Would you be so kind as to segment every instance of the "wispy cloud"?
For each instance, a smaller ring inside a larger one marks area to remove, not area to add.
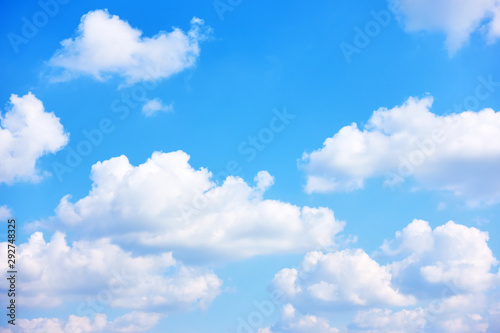
[[[162,100],[158,98],[153,98],[155,99],[147,100],[145,103],[142,107],[142,113],[146,116],[152,116],[158,113],[159,112],[168,112],[173,111],[173,107],[172,104],[168,105],[163,104]]]

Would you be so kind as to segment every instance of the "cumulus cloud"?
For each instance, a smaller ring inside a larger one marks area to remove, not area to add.
[[[405,295],[393,288],[391,281],[391,275],[388,268],[380,265],[360,249],[354,250],[346,250],[330,253],[323,253],[318,251],[307,253],[301,265],[300,273],[297,269],[284,269],[276,274],[273,280],[273,287],[285,296],[288,300],[302,304],[315,304],[325,307],[350,305],[361,306],[367,306],[375,304],[385,304],[397,306],[409,305],[415,303],[415,298],[410,295]]]
[[[427,326],[429,332],[433,333],[446,332],[455,333],[478,332],[486,332],[489,326],[489,320],[486,318],[487,300],[484,294],[467,294],[465,295],[457,295],[444,299],[439,302],[430,305],[425,309],[429,322]]]
[[[380,333],[384,332],[401,333],[423,332],[432,333],[477,332],[495,332],[500,323],[497,287],[500,282],[500,272],[494,267],[498,264],[487,244],[488,234],[475,228],[457,224],[452,221],[432,229],[426,221],[414,220],[392,240],[384,242],[380,252],[376,252],[370,257],[362,250],[347,250],[325,253],[316,251],[308,253],[297,268],[285,268],[277,273],[272,282],[272,292],[291,304],[288,313],[294,313],[294,307],[308,310],[318,323],[326,320],[316,316],[332,311],[344,311],[356,305],[359,309],[346,328],[347,332],[359,333],[364,332]],[[274,327],[287,327],[283,318]],[[274,328],[264,328],[261,333],[275,332]],[[382,266],[371,257],[388,262]],[[413,308],[400,309],[410,305],[419,305]]]
[[[434,333],[446,333],[489,332],[490,324],[492,319],[486,310],[488,306],[488,302],[485,296],[480,294],[469,294],[467,295],[457,295],[446,298],[437,298],[433,301],[428,303],[424,308],[419,307],[414,309],[394,311],[387,309],[381,309],[377,308],[358,312],[349,326],[348,332],[357,333],[365,332],[378,333],[398,333],[402,332],[409,333],[417,332]]]
[[[361,311],[356,314],[352,322],[349,326],[349,332],[356,333],[366,332],[375,333],[417,333],[422,331],[427,321],[423,309],[419,308],[412,310],[403,310],[395,312],[388,309],[383,309],[375,308],[367,311]]]
[[[386,176],[386,184],[395,185],[404,181],[406,177],[412,176],[423,188],[452,191],[456,195],[468,201],[471,205],[481,203],[492,203],[500,201],[500,176],[497,171],[500,167],[500,147],[493,138],[500,137],[500,113],[488,108],[478,112],[467,111],[459,114],[440,116],[429,112],[434,100],[431,96],[420,98],[410,98],[402,105],[391,109],[381,108],[375,111],[362,130],[355,123],[344,127],[332,137],[326,139],[322,148],[311,153],[304,153],[301,164],[307,175],[307,183],[305,189],[308,193],[316,192],[349,191],[363,188],[366,178]]]
[[[281,201],[263,199],[263,194],[273,182],[273,177],[264,171],[257,174],[255,187],[250,186],[242,178],[229,176],[220,184],[215,183],[210,172],[203,168],[196,170],[188,162],[190,156],[181,151],[167,153],[155,152],[144,164],[134,166],[123,156],[96,163],[92,168],[92,188],[87,196],[73,203],[68,196],[64,197],[57,208],[53,221],[76,227],[82,233],[106,235],[122,244],[131,244],[174,251],[179,258],[194,257],[198,260],[206,258],[240,259],[262,254],[300,252],[334,245],[334,236],[343,229],[344,223],[335,220],[333,212],[327,208],[298,207]]]
[[[108,322],[106,314],[96,313],[92,321],[88,316],[79,317],[71,314],[67,320],[63,320],[56,318],[37,318],[29,320],[25,319],[17,319],[15,328],[11,329],[7,329],[0,332],[9,333],[30,333],[34,332],[41,333],[97,333],[118,332],[122,333],[133,332],[145,332],[154,328],[162,317],[162,315],[157,313],[131,312]]]
[[[350,323],[341,331],[351,333],[361,333],[365,332],[374,333],[439,333],[496,332],[498,317],[498,305],[480,294],[469,294],[436,299],[430,302],[426,302],[424,307],[417,307],[413,309],[403,309],[397,310],[373,308],[356,312]],[[327,333],[340,332],[337,328],[331,327],[329,321],[321,316],[309,315],[301,315],[291,304],[287,304],[283,307],[282,316],[273,327],[261,328],[257,333],[307,333],[312,332]]]
[[[106,306],[136,309],[150,308],[165,311],[187,310],[196,307],[205,308],[219,293],[222,282],[213,272],[185,266],[176,262],[170,253],[162,253],[158,255],[134,256],[105,239],[90,242],[76,241],[71,245],[67,244],[64,233],[56,232],[49,242],[45,242],[42,233],[36,232],[30,237],[28,242],[18,246],[18,268],[22,273],[19,277],[19,301],[26,306],[42,308],[58,306],[67,302],[81,302],[78,315],[90,315]],[[3,243],[0,251],[5,258],[7,243]],[[4,279],[0,285],[5,288],[8,281]],[[1,268],[6,271],[6,263],[1,263]],[[89,302],[90,298],[96,302]]]
[[[430,303],[423,308],[419,307],[412,309],[393,310],[389,309],[374,308],[367,310],[358,311],[347,326],[345,332],[352,333],[368,332],[373,333],[441,333],[494,332],[489,330],[491,319],[486,311],[487,303],[483,296],[473,295],[460,295]],[[281,317],[273,327],[261,328],[257,333],[308,333],[312,332],[323,333],[336,333],[340,331],[336,328],[332,327],[327,319],[320,316],[299,314],[292,304],[286,304],[283,308]]]
[[[278,324],[277,324],[271,328],[258,329],[258,333],[308,333],[312,332],[317,333],[338,333],[339,331],[336,327],[331,327],[329,321],[323,318],[311,315],[303,315],[297,312],[295,308],[290,304],[287,304],[283,307],[281,319]]]
[[[397,232],[394,240],[385,242],[382,248],[386,254],[403,256],[403,260],[393,262],[390,267],[392,273],[402,285],[415,283],[418,275],[426,284],[439,284],[455,287],[454,292],[479,292],[488,290],[499,283],[499,275],[491,271],[498,263],[487,243],[489,237],[487,232],[483,232],[475,228],[457,224],[451,221],[432,230],[427,221],[415,220],[401,231]]]
[[[10,100],[10,109],[6,112],[4,116],[0,115],[0,167],[0,183],[3,182],[10,184],[16,181],[39,181],[42,177],[36,165],[39,158],[50,153],[54,153],[58,151],[68,143],[68,134],[64,132],[63,126],[53,112],[45,112],[42,102],[38,99],[31,92],[21,97],[12,93]]]
[[[92,76],[99,80],[103,80],[114,74],[121,76],[129,83],[133,83],[141,81],[154,81],[166,78],[193,66],[200,53],[199,42],[206,39],[210,31],[204,24],[203,20],[196,18],[191,19],[191,27],[188,32],[184,32],[178,28],[174,28],[170,33],[162,31],[152,37],[142,37],[142,31],[130,26],[128,22],[121,20],[118,16],[109,14],[107,10],[94,10],[84,15],[78,28],[76,36],[62,41],[61,46],[48,63],[55,68],[59,68],[62,72],[56,79],[61,80],[66,80],[79,75],[87,75]]]
[[[143,106],[142,107],[142,113],[147,116],[151,116],[161,111],[162,112],[168,112],[173,110],[173,109],[172,105],[164,105],[160,98],[155,98],[151,100],[147,100]]]
[[[497,0],[464,0],[460,1],[444,0],[425,0],[421,1],[405,0],[389,0],[393,7],[397,8],[401,18],[404,22],[406,30],[411,32],[424,30],[429,31],[438,31],[446,34],[446,45],[451,55],[467,43],[472,33],[479,30],[485,32],[489,42],[495,41],[500,35],[500,2]]]

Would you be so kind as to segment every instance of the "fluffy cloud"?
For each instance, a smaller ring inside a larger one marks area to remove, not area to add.
[[[63,73],[58,79],[65,80],[82,74],[92,76],[99,80],[103,80],[114,74],[124,77],[128,83],[134,83],[140,81],[154,81],[168,77],[185,69],[193,66],[200,53],[199,42],[205,39],[210,29],[205,27],[203,20],[196,18],[191,19],[191,29],[186,33],[177,28],[168,33],[160,32],[152,37],[143,37],[141,31],[132,27],[115,15],[111,15],[105,10],[95,10],[84,15],[81,20],[76,37],[61,41],[62,48],[56,52],[49,62],[51,66],[62,69]]]
[[[309,252],[297,268],[286,268],[277,273],[272,282],[273,293],[291,304],[285,307],[288,313],[294,313],[294,306],[308,311],[317,323],[327,323],[326,319],[315,316],[333,310],[344,311],[353,305],[362,306],[345,330],[355,333],[367,332],[376,333],[382,332],[403,333],[421,332],[434,333],[476,332],[495,332],[500,324],[498,293],[494,290],[500,284],[500,273],[492,272],[498,263],[487,244],[488,234],[477,229],[450,222],[432,229],[427,221],[415,220],[389,241],[385,241],[380,252],[374,253],[372,257],[389,262],[384,267],[361,250],[344,250],[331,253]],[[261,333],[286,332],[287,322],[282,319],[272,328],[261,329]],[[396,307],[418,304],[416,308],[404,309]],[[391,308],[378,308],[381,303]]]
[[[102,310],[106,306],[137,309],[152,308],[164,311],[185,310],[195,307],[205,308],[219,293],[222,283],[214,273],[177,264],[170,252],[157,255],[133,256],[108,240],[102,239],[93,242],[77,241],[70,246],[66,242],[64,234],[56,232],[48,244],[44,239],[42,233],[38,232],[31,235],[28,242],[18,246],[18,268],[21,272],[19,284],[20,292],[19,301],[27,306],[38,307],[51,307],[58,306],[66,302],[81,302],[76,315],[90,315],[94,312]],[[6,243],[2,243],[0,252],[6,257]],[[1,263],[2,268],[5,272],[7,263]],[[1,282],[2,287],[6,287],[7,279]]]
[[[349,326],[349,332],[356,333],[366,332],[377,333],[398,333],[402,332],[409,333],[417,332],[436,333],[449,333],[486,332],[490,326],[491,319],[486,311],[488,303],[484,295],[470,295],[459,295],[441,299],[437,299],[427,304],[425,308],[418,308],[410,310],[402,310],[394,312],[388,309],[380,309],[376,308],[371,310],[358,312]]]
[[[317,304],[324,307],[349,305],[364,306],[376,304],[385,304],[399,306],[413,304],[416,300],[411,296],[403,295],[391,286],[391,275],[388,268],[380,265],[361,250],[347,250],[324,254],[318,251],[307,253],[299,269],[284,269],[277,273],[273,280],[273,287],[284,295],[288,300],[304,304]]]
[[[262,254],[299,252],[334,245],[334,236],[343,229],[343,223],[335,220],[333,212],[326,208],[299,207],[275,200],[263,200],[263,195],[267,188],[273,184],[273,178],[266,172],[260,172],[255,179],[256,183],[253,188],[240,178],[228,176],[221,185],[214,182],[210,172],[203,168],[196,170],[188,164],[189,156],[181,151],[167,153],[155,152],[145,163],[138,166],[131,165],[126,157],[122,156],[95,164],[92,168],[92,189],[87,196],[73,203],[67,195],[62,199],[56,211],[55,222],[76,227],[82,233],[106,235],[122,244],[134,243],[146,247],[173,250],[179,258],[193,257],[198,260],[209,257],[239,259]]]
[[[352,322],[349,326],[349,332],[356,333],[366,332],[375,333],[415,333],[422,332],[422,329],[425,327],[426,321],[424,310],[420,308],[413,310],[403,310],[395,312],[388,309],[380,309],[376,308],[365,311],[361,311],[356,314]]]
[[[487,34],[488,41],[492,42],[500,36],[500,2],[497,0],[464,0],[460,1],[444,0],[425,0],[421,1],[405,0],[389,0],[399,12],[405,23],[406,30],[411,32],[423,30],[444,32],[446,35],[446,44],[449,51],[452,54],[462,47],[469,39],[470,36],[474,31],[481,30]]]
[[[482,295],[469,294],[449,297],[428,302],[424,308],[420,307],[409,309],[397,310],[374,308],[357,312],[343,332],[354,333],[417,333],[421,332],[430,333],[439,333],[496,332],[498,305],[489,301]],[[312,315],[300,315],[291,304],[287,304],[283,307],[282,316],[273,327],[259,329],[257,333],[307,333],[311,332],[328,333],[340,332],[335,328],[331,327],[327,319]],[[488,305],[492,309],[487,311]]]
[[[39,181],[41,178],[40,171],[36,167],[37,160],[41,157],[47,154],[56,152],[66,145],[68,141],[68,134],[64,130],[58,118],[51,112],[45,112],[42,102],[31,93],[28,94],[21,97],[14,94],[10,97],[11,108],[6,112],[4,116],[0,116],[0,166],[0,183],[5,182],[9,184],[15,181]]]
[[[433,333],[447,332],[448,333],[486,332],[489,326],[488,319],[484,317],[486,315],[487,301],[485,296],[481,294],[470,294],[466,295],[456,295],[442,300],[428,306],[425,311],[428,318],[427,331]]]
[[[147,116],[151,116],[161,111],[163,112],[167,112],[172,111],[173,108],[172,105],[166,105],[158,98],[156,98],[151,100],[147,100],[143,106],[142,107],[142,113]]]
[[[24,319],[18,319],[16,322],[16,328],[12,329],[0,330],[0,332],[7,333],[30,333],[34,332],[41,333],[97,333],[120,332],[120,333],[145,332],[150,330],[157,325],[162,315],[155,313],[131,312],[108,322],[106,315],[97,313],[93,320],[86,316],[82,317],[71,315],[66,321],[55,318],[38,318],[30,320]]]
[[[400,232],[396,233],[396,238],[390,242],[386,241],[382,248],[385,253],[392,255],[399,255],[405,258],[400,261],[396,261],[391,264],[391,272],[402,285],[415,283],[418,276],[427,284],[439,284],[453,287],[453,292],[478,292],[488,290],[499,282],[499,276],[491,271],[498,263],[487,243],[489,238],[487,232],[483,232],[475,228],[457,224],[451,221],[432,230],[427,221],[415,220]]]
[[[286,304],[283,308],[282,313],[282,317],[279,323],[272,328],[259,329],[257,333],[308,333],[312,332],[317,333],[338,333],[339,331],[337,328],[331,327],[329,321],[323,318],[310,315],[300,315],[291,304]]]
[[[432,96],[420,99],[410,98],[402,105],[391,109],[381,108],[373,113],[364,129],[360,130],[355,123],[343,128],[332,137],[326,139],[322,148],[309,154],[305,153],[302,160],[307,176],[307,183],[305,189],[308,193],[315,192],[348,191],[363,188],[365,179],[373,177],[387,176],[386,184],[396,184],[404,181],[405,177],[413,176],[418,183],[425,188],[451,191],[456,195],[466,199],[471,204],[482,202],[492,203],[500,201],[500,176],[497,171],[500,167],[500,146],[491,138],[500,137],[500,113],[487,108],[479,112],[466,112],[444,116],[439,116],[430,112],[433,101]]]

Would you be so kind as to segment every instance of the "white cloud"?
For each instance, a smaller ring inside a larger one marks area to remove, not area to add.
[[[25,319],[16,319],[16,328],[12,329],[7,329],[0,332],[11,333],[100,333],[117,332],[121,333],[146,332],[154,328],[162,317],[162,315],[157,313],[131,312],[119,317],[112,321],[108,321],[106,314],[97,313],[92,321],[88,316],[79,317],[71,314],[67,320],[61,320],[57,318],[37,318],[29,320]]]
[[[10,98],[11,108],[6,112],[4,116],[0,116],[0,183],[3,182],[10,184],[16,181],[39,181],[42,177],[36,165],[39,158],[50,153],[54,153],[58,151],[68,143],[68,134],[64,130],[58,118],[51,112],[45,112],[42,102],[38,99],[31,92],[21,97],[12,93]]]
[[[297,294],[302,292],[302,288],[297,282],[299,273],[296,269],[284,268],[276,274],[273,280],[274,286],[282,293],[288,297],[295,297]]]
[[[122,244],[138,244],[145,247],[153,247],[175,251],[176,256],[184,259],[190,257],[199,260],[206,258],[240,259],[262,254],[300,252],[333,245],[335,235],[343,229],[344,223],[335,220],[333,212],[327,208],[298,207],[281,201],[262,199],[264,192],[273,182],[272,177],[265,171],[259,173],[256,178],[257,182],[253,188],[240,178],[228,176],[222,184],[214,183],[208,170],[203,168],[196,170],[188,164],[189,155],[181,151],[167,153],[155,152],[143,165],[132,166],[126,157],[122,156],[95,164],[92,168],[92,189],[87,196],[73,203],[67,195],[62,199],[56,211],[55,222],[75,226],[81,232],[108,236]]]
[[[405,177],[412,176],[423,188],[452,191],[456,195],[467,200],[469,204],[500,202],[500,175],[497,171],[500,167],[500,147],[493,138],[500,137],[500,113],[487,108],[479,112],[466,112],[444,116],[439,116],[430,112],[433,101],[432,96],[420,99],[410,98],[401,106],[390,109],[382,108],[374,112],[364,129],[360,130],[355,123],[343,128],[332,137],[326,139],[322,148],[309,154],[305,153],[302,160],[307,176],[307,183],[305,189],[308,193],[316,192],[347,191],[363,188],[365,179],[373,177],[390,176],[385,183],[391,185],[403,182]]]
[[[66,242],[64,233],[56,232],[48,244],[44,239],[42,233],[38,232],[31,235],[28,242],[18,246],[18,270],[23,273],[19,276],[19,301],[26,306],[43,308],[58,306],[67,302],[82,302],[78,308],[78,315],[89,315],[106,306],[137,309],[162,309],[162,311],[187,310],[193,307],[205,308],[220,292],[221,280],[212,272],[184,266],[176,263],[170,252],[157,255],[135,256],[123,250],[106,239],[101,239],[93,242],[77,241],[70,246]],[[7,243],[3,243],[0,251],[5,258]],[[5,272],[7,263],[2,262],[0,266]],[[5,288],[7,280],[3,279],[1,283]],[[97,302],[98,306],[93,305],[89,298]]]
[[[354,306],[362,306],[344,331],[355,333],[367,332],[374,333],[403,333],[424,332],[428,333],[495,332],[500,325],[500,310],[497,288],[500,282],[500,271],[492,272],[497,262],[487,244],[488,234],[475,228],[457,224],[451,221],[432,230],[427,221],[415,220],[389,241],[385,241],[381,252],[374,253],[373,257],[388,262],[384,267],[361,250],[344,250],[326,254],[318,251],[307,253],[298,268],[285,268],[277,273],[272,281],[273,295],[290,303],[285,308],[292,318],[296,308],[306,309],[317,323],[326,320],[316,316],[331,312],[345,311]],[[261,329],[261,333],[286,332],[275,328],[287,327],[283,318],[272,328]],[[411,309],[402,309],[398,307],[414,304],[419,306]],[[381,305],[390,307],[382,310]]]
[[[485,316],[486,305],[484,297],[475,295],[463,295],[435,301],[429,304],[425,308],[405,309],[395,311],[388,309],[372,308],[368,310],[358,311],[354,316],[351,322],[344,331],[350,333],[418,333],[422,332],[429,333],[462,333],[473,332],[477,333],[486,332],[490,325],[489,320]],[[272,327],[258,329],[258,333],[336,333],[340,331],[336,328],[331,327],[327,319],[312,315],[301,315],[291,304],[287,304],[283,307],[281,319]]]
[[[140,81],[154,81],[168,77],[193,66],[200,53],[199,42],[206,39],[210,29],[205,27],[203,20],[196,18],[191,19],[191,29],[186,33],[176,27],[169,33],[162,31],[152,37],[142,37],[142,31],[132,27],[115,15],[111,15],[105,10],[95,10],[83,15],[75,37],[61,41],[62,48],[57,51],[49,61],[51,66],[62,69],[62,73],[58,79],[65,80],[82,74],[92,76],[99,80],[103,80],[114,74],[124,77],[128,84]]]
[[[486,305],[484,297],[472,295],[455,296],[442,300],[436,301],[423,308],[397,310],[374,308],[357,312],[345,331],[351,333],[417,333],[421,332],[430,333],[449,333],[486,332],[490,325],[487,318],[479,313],[485,313]],[[258,333],[338,333],[339,329],[331,327],[327,319],[312,315],[302,315],[290,304],[286,304],[283,308],[281,319],[272,327],[258,329]]]
[[[498,0],[462,0],[458,1],[450,0],[423,0],[419,1],[407,0],[389,0],[400,13],[405,24],[406,30],[411,32],[423,30],[432,31],[438,31],[446,34],[446,45],[451,55],[468,42],[470,35],[474,32],[480,30],[486,32],[489,42],[492,42],[500,36],[500,3]]]
[[[432,304],[424,308],[419,307],[411,310],[406,309],[395,311],[387,309],[374,308],[357,312],[345,331],[351,333],[417,333],[421,332],[430,333],[449,333],[486,332],[489,326],[488,320],[477,312],[485,313],[485,307],[484,298],[471,295],[465,296],[455,296]],[[283,307],[281,319],[272,327],[258,329],[258,333],[336,333],[340,331],[336,328],[331,327],[327,319],[312,315],[301,315],[291,304],[287,304]]]
[[[418,313],[420,319],[423,314],[426,322],[424,332],[434,333],[475,332],[485,332],[489,326],[488,310],[488,296],[500,282],[500,275],[491,271],[498,263],[487,243],[489,234],[475,228],[457,224],[451,221],[432,230],[427,221],[415,220],[400,232],[398,231],[394,240],[384,242],[382,249],[385,254],[404,258],[389,265],[394,281],[402,290],[414,292],[418,296],[420,304],[426,304],[424,308],[399,312],[400,319],[406,318],[403,314],[409,315]],[[358,321],[365,324],[364,329],[370,329],[374,332],[389,332],[391,327],[397,326],[408,327],[405,323],[398,319],[388,310],[375,310],[360,314]]]
[[[283,307],[281,321],[271,328],[258,329],[258,333],[312,333],[310,332],[319,333],[338,333],[339,331],[336,327],[331,327],[329,321],[323,318],[310,315],[302,315],[298,313],[291,304],[287,304]]]
[[[349,326],[349,332],[356,333],[366,332],[375,333],[412,333],[423,332],[422,330],[427,322],[424,310],[420,308],[413,310],[403,310],[395,312],[388,309],[383,309],[376,308],[366,311],[361,311],[356,314],[352,322]]]
[[[401,231],[396,232],[396,240],[390,241],[385,240],[382,246],[383,251],[388,254],[393,255],[399,254],[405,252],[408,254],[419,254],[431,250],[434,245],[434,240],[432,230],[427,221],[419,220],[415,220]],[[396,250],[389,249],[397,243]]]
[[[304,304],[317,304],[324,307],[349,305],[362,306],[367,306],[375,304],[385,304],[399,306],[413,304],[416,300],[411,296],[402,294],[391,286],[391,275],[388,268],[380,265],[372,259],[362,250],[346,250],[332,253],[311,252],[306,255],[302,263],[300,272],[296,269],[285,269],[277,273],[273,281],[273,287],[284,295],[288,300]]]
[[[410,310],[405,309],[397,311],[376,308],[365,311],[358,312],[349,326],[348,332],[357,333],[365,332],[376,333],[415,333],[419,332],[434,333],[461,333],[476,332],[474,333],[486,332],[489,326],[489,319],[485,317],[487,305],[484,295],[470,295],[458,295],[443,299],[437,299],[429,303],[423,308],[417,308]]]
[[[500,303],[498,300],[498,296],[497,299],[494,303],[490,305],[490,307],[488,311],[489,319],[489,324],[488,331],[486,332],[490,333],[499,332],[500,330]]]
[[[442,333],[495,332],[499,322],[499,307],[494,295],[488,299],[484,294],[466,294],[464,295],[454,295],[450,297],[439,295],[433,300],[422,302],[424,306],[411,309],[403,309],[395,310],[389,309],[373,308],[356,312],[351,321],[342,332],[355,333],[367,332],[372,333]],[[327,319],[313,315],[300,315],[292,304],[287,304],[283,307],[282,316],[274,326],[259,329],[257,333],[279,333],[340,332],[335,328],[331,327]]]
[[[429,319],[428,327],[427,331],[433,333],[439,333],[443,332],[448,333],[486,332],[489,326],[488,319],[483,318],[487,308],[487,301],[485,296],[481,294],[469,294],[465,295],[455,295],[430,305],[425,309],[426,315]]]
[[[487,232],[483,232],[475,228],[457,224],[451,221],[432,230],[427,221],[415,220],[400,232],[396,233],[396,238],[390,242],[386,241],[382,248],[385,253],[392,255],[402,255],[405,259],[391,263],[391,272],[398,280],[402,284],[414,283],[418,275],[428,284],[441,284],[451,286],[458,290],[454,292],[478,292],[488,290],[499,282],[499,277],[491,271],[498,263],[487,243],[489,238]],[[392,251],[390,247],[396,247]]]
[[[142,113],[146,115],[147,116],[151,116],[155,114],[160,111],[163,112],[168,112],[173,110],[172,104],[168,105],[164,105],[160,98],[156,98],[151,100],[147,100],[145,103],[142,107]]]
[[[0,220],[5,220],[11,218],[12,218],[12,214],[10,209],[7,206],[3,205],[4,206],[0,206]]]

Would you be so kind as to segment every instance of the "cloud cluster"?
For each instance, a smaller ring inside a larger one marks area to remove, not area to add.
[[[106,239],[89,242],[76,240],[71,246],[67,244],[64,233],[56,232],[49,242],[45,242],[42,233],[36,232],[30,237],[28,242],[18,246],[18,271],[24,272],[19,277],[19,301],[26,306],[42,308],[58,306],[67,302],[82,302],[78,308],[78,315],[90,315],[97,310],[101,310],[106,306],[136,309],[160,309],[164,312],[190,309],[194,307],[206,307],[220,292],[221,281],[213,272],[185,266],[176,262],[170,253],[162,253],[157,255],[135,256],[123,250]],[[6,257],[6,243],[2,243],[0,252]],[[89,297],[97,301],[98,307],[87,301]],[[2,280],[1,286],[6,287],[7,280]],[[1,263],[1,268],[6,271],[6,263]]]
[[[336,327],[331,327],[329,321],[323,318],[310,315],[303,315],[297,312],[295,308],[290,304],[286,304],[283,308],[280,322],[272,328],[267,328],[259,329],[257,333],[308,333],[312,332],[317,333],[338,333],[339,331]]]
[[[108,321],[106,315],[97,313],[92,321],[88,316],[79,317],[81,316],[70,315],[66,321],[55,318],[36,318],[31,320],[23,319],[16,320],[16,328],[12,329],[0,329],[0,333],[30,333],[34,332],[41,333],[101,333],[122,332],[120,333],[146,332],[154,328],[162,317],[162,315],[157,313],[131,312],[119,317],[112,321]]]
[[[460,292],[479,292],[487,290],[498,284],[499,280],[498,274],[493,274],[492,270],[498,263],[487,243],[489,237],[487,232],[483,232],[475,228],[457,224],[451,221],[432,230],[427,221],[415,220],[397,234],[394,240],[385,242],[381,249],[386,253],[395,256],[401,256],[405,259],[393,262],[390,266],[391,271],[402,285],[417,285],[421,285],[415,278],[419,277],[423,283],[430,284],[451,285]]]
[[[446,35],[446,45],[450,53],[453,54],[467,42],[472,33],[479,30],[485,32],[489,42],[494,42],[500,35],[500,2],[497,0],[464,0],[460,1],[440,0],[425,0],[421,1],[405,0],[389,0],[395,8],[398,8],[402,20],[404,21],[406,30],[411,32],[423,30],[444,32]]]
[[[407,310],[405,309],[397,311],[376,308],[365,311],[358,312],[349,326],[349,332],[356,333],[366,332],[379,333],[397,333],[401,332],[410,333],[424,332],[429,333],[439,333],[496,332],[491,324],[495,319],[486,310],[489,304],[483,295],[469,295],[457,295],[431,303],[424,308],[418,308]]]
[[[366,179],[373,177],[387,176],[386,184],[396,185],[411,175],[423,188],[452,191],[456,195],[465,199],[471,204],[500,202],[500,176],[497,171],[500,167],[500,145],[490,138],[500,137],[500,113],[488,108],[478,112],[467,111],[459,114],[439,116],[430,111],[434,99],[428,96],[420,99],[411,97],[402,105],[391,109],[381,108],[375,111],[362,130],[355,123],[344,127],[332,137],[326,139],[322,148],[311,153],[303,155],[302,166],[307,175],[307,183],[305,189],[308,193],[316,192],[349,191],[362,188]]]
[[[51,112],[45,112],[42,102],[31,93],[28,94],[21,97],[15,94],[11,95],[10,100],[11,107],[4,115],[0,115],[0,183],[4,182],[10,184],[16,181],[39,181],[42,176],[36,166],[36,164],[39,158],[50,153],[54,153],[58,151],[68,143],[68,134],[64,130],[58,118]]]
[[[228,176],[221,185],[214,182],[210,172],[203,168],[197,170],[189,165],[189,155],[181,151],[167,153],[156,152],[143,164],[133,167],[124,155],[96,164],[92,167],[92,188],[87,196],[73,203],[68,196],[64,197],[57,208],[54,220],[67,226],[74,226],[82,233],[105,235],[122,244],[131,244],[172,251],[183,260],[190,257],[203,258],[240,259],[262,254],[301,252],[334,245],[334,236],[343,229],[343,223],[335,220],[333,212],[326,208],[299,207],[280,201],[263,199],[263,195],[274,179],[265,171],[257,174],[255,187],[250,186],[242,178]]]
[[[356,333],[366,332],[377,333],[397,333],[401,332],[410,333],[415,333],[422,332],[422,330],[425,326],[426,322],[424,311],[420,308],[413,310],[404,310],[393,312],[392,310],[386,309],[375,308],[367,311],[360,311],[357,313],[349,326],[349,332]]]
[[[204,26],[203,20],[196,18],[191,19],[191,29],[186,33],[176,27],[169,34],[163,31],[152,37],[142,37],[142,31],[132,27],[115,15],[111,15],[105,10],[95,10],[85,14],[82,18],[75,37],[61,41],[62,48],[57,51],[50,60],[49,65],[62,70],[57,80],[67,80],[79,75],[90,75],[99,80],[103,80],[114,74],[121,76],[130,84],[141,81],[154,81],[168,77],[194,65],[200,53],[199,42],[206,39],[209,33],[210,29]]]
[[[373,256],[389,262],[383,266],[361,250],[345,250],[328,253],[316,252],[307,253],[298,268],[286,268],[278,272],[273,279],[272,288],[294,306],[314,313],[332,309],[340,311],[353,306],[359,308],[348,328],[348,332],[430,332],[494,332],[493,326],[498,328],[500,311],[487,309],[499,309],[495,288],[500,284],[500,272],[496,267],[498,263],[487,243],[488,234],[475,228],[457,224],[451,221],[432,230],[427,221],[414,220],[391,240],[385,242]],[[282,318],[276,327],[286,326],[287,321]],[[415,304],[419,307],[405,309],[399,307]],[[315,322],[325,322],[325,318],[315,317]]]
[[[372,308],[368,310],[358,311],[354,316],[344,331],[350,333],[361,333],[365,332],[376,333],[464,333],[473,332],[482,333],[486,332],[490,333],[497,332],[500,316],[498,303],[493,302],[482,295],[467,294],[454,296],[444,299],[438,299],[424,307],[418,307],[411,309],[392,310],[387,308]],[[290,304],[286,304],[283,308],[281,319],[272,327],[258,329],[258,333],[307,333],[311,332],[326,333],[335,333],[340,331],[332,326],[328,320],[320,316],[308,315],[302,315]]]
[[[324,253],[317,251],[307,253],[301,265],[301,270],[285,268],[276,274],[273,280],[273,286],[283,294],[288,300],[304,304],[313,304],[325,307],[337,306],[344,307],[349,305],[366,306],[377,304],[384,304],[398,306],[409,305],[415,303],[414,297],[402,294],[393,288],[391,280],[392,276],[388,268],[380,265],[366,254],[363,250],[352,250],[348,249],[331,253]]]

